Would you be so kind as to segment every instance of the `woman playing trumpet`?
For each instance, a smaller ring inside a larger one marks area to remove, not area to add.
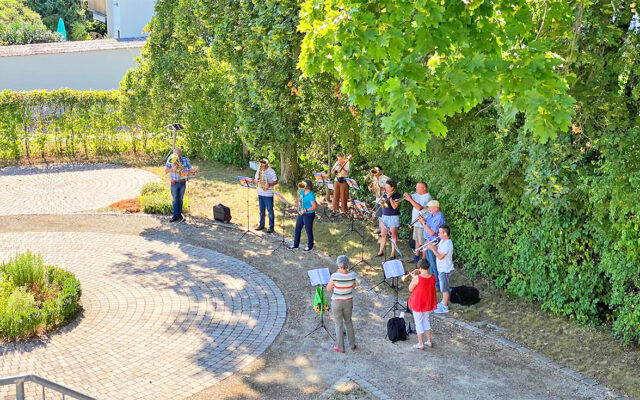
[[[312,182],[309,180],[304,180],[298,184],[299,191],[296,200],[296,206],[298,213],[294,234],[294,244],[288,248],[291,249],[295,249],[299,247],[302,228],[304,225],[307,235],[308,243],[304,250],[305,253],[310,252],[314,245],[313,228],[313,224],[315,217],[315,210],[317,207],[316,197],[312,191]]]
[[[397,184],[393,180],[389,179],[385,186],[385,193],[383,194],[381,203],[382,207],[382,213],[380,226],[381,232],[380,248],[377,256],[383,256],[387,240],[388,229],[392,239],[397,244],[397,235],[400,224],[399,211],[399,202],[401,198],[400,194],[395,192],[395,188]],[[392,245],[391,258],[395,257],[396,248]]]

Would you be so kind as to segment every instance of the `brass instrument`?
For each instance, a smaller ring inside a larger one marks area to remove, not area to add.
[[[406,282],[409,278],[415,276],[418,272],[419,274],[419,269],[414,269],[414,270],[402,276],[401,279],[402,282]]]
[[[352,158],[352,154],[351,154],[346,157],[346,161],[342,164],[340,168],[336,173],[336,177],[339,178],[343,178],[342,172],[345,166],[349,163],[351,158]]]
[[[184,167],[181,162],[181,157],[179,157],[176,153],[172,153],[172,154],[169,158],[169,162],[175,170],[179,175],[182,175],[182,171],[184,170]]]
[[[259,162],[260,164],[258,172],[258,186],[261,190],[265,191],[269,189],[266,174],[263,179],[263,172],[267,167],[268,169],[268,165],[265,159],[260,159]]]
[[[390,204],[389,200],[393,195],[395,192],[395,190],[392,191],[392,192],[384,197],[385,195],[382,196],[385,198],[382,198],[380,203],[383,208],[390,208]],[[406,199],[403,198],[402,198],[393,201],[397,204],[398,204]]]
[[[301,196],[299,193],[296,199],[296,210],[299,215],[303,215],[302,208]],[[307,182],[303,180],[298,183],[298,188],[303,190],[307,188]]]
[[[426,207],[424,208],[418,212],[418,217],[417,217],[408,224],[409,227],[413,227],[414,224],[418,221],[420,217],[425,218],[429,211]]]

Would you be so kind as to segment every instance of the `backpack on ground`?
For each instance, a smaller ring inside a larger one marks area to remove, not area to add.
[[[387,325],[387,336],[389,340],[393,343],[401,340],[403,341],[407,340],[407,331],[405,322],[404,318],[397,317],[393,317],[388,320]]]
[[[451,288],[450,301],[454,303],[463,305],[468,306],[478,303],[480,301],[479,290],[474,287],[464,285]]]
[[[215,220],[218,221],[228,223],[230,222],[231,218],[230,208],[225,206],[223,204],[219,204],[213,207],[213,215]]]

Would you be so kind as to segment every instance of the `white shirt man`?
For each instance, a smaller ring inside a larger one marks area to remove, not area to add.
[[[415,221],[413,225],[413,239],[415,242],[416,248],[424,244],[424,229],[422,225],[418,220],[418,215],[424,215],[423,211],[426,207],[428,202],[432,200],[432,196],[428,193],[426,184],[423,182],[418,182],[416,185],[416,192],[410,196],[406,192],[403,197],[413,206],[412,213],[412,221]]]
[[[254,181],[258,188],[258,195],[260,214],[260,220],[259,224],[256,228],[256,230],[261,230],[265,228],[265,210],[268,211],[269,217],[269,228],[266,233],[273,233],[275,228],[274,204],[274,191],[273,187],[278,184],[276,173],[268,164],[267,159],[260,159],[260,167],[256,172]]]

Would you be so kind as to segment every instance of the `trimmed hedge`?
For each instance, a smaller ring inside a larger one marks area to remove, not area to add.
[[[172,215],[172,204],[173,200],[170,191],[164,187],[163,183],[152,182],[144,185],[141,190],[140,201],[141,210],[145,213],[152,214]],[[186,210],[188,206],[188,198],[184,196],[183,203],[183,210]]]
[[[0,266],[0,339],[9,340],[31,337],[40,332],[51,330],[61,326],[71,320],[77,313],[79,309],[79,300],[81,296],[81,285],[72,273],[52,266],[45,266],[41,257],[29,252],[16,256],[7,263]]]

